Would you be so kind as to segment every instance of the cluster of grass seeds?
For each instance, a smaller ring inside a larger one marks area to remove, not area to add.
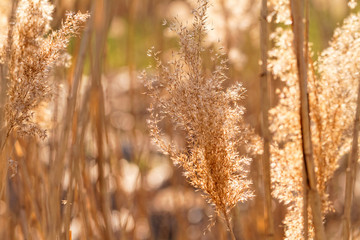
[[[48,79],[52,69],[56,63],[63,62],[65,58],[63,56],[68,45],[71,37],[77,34],[89,16],[88,14],[75,13],[68,13],[66,18],[59,30],[51,31],[50,26],[53,10],[53,6],[46,0],[22,0],[18,2],[15,14],[13,19],[14,23],[8,33],[7,39],[7,43],[3,43],[6,50],[2,56],[2,61],[6,63],[8,70],[8,81],[7,100],[5,108],[5,113],[7,132],[7,136],[14,130],[21,136],[25,135],[38,136],[42,138],[46,137],[46,130],[41,128],[33,119],[36,109],[42,102],[50,100],[52,95],[51,84]]]
[[[169,155],[173,162],[184,169],[184,174],[191,184],[205,193],[205,198],[215,206],[217,213],[225,219],[228,229],[232,232],[230,224],[230,210],[240,201],[245,201],[253,197],[253,193],[250,189],[251,182],[247,177],[246,167],[250,162],[251,158],[239,154],[238,148],[243,145],[248,145],[251,149],[251,141],[255,138],[252,131],[243,119],[244,109],[238,102],[244,97],[245,90],[240,83],[226,89],[223,88],[223,83],[227,80],[226,73],[226,61],[222,55],[218,54],[213,55],[213,60],[216,64],[215,71],[207,72],[203,65],[202,54],[206,51],[203,47],[203,40],[207,32],[205,25],[207,17],[208,1],[201,0],[197,9],[193,11],[194,19],[192,27],[185,27],[180,23],[171,24],[171,29],[179,36],[180,49],[169,63],[162,63],[157,54],[150,51],[149,55],[154,57],[158,74],[153,77],[147,77],[146,82],[148,93],[153,100],[150,110],[151,116],[149,123],[150,132],[154,141],[164,153]],[[170,119],[175,129],[180,129],[185,133],[186,143],[186,148],[182,149],[175,144],[166,141],[159,126],[164,118]]]

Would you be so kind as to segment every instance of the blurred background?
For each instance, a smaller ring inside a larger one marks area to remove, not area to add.
[[[153,69],[147,67],[153,62],[146,54],[148,49],[152,47],[161,52],[160,57],[166,62],[178,47],[176,35],[168,29],[168,24],[175,17],[186,25],[192,21],[191,11],[196,4],[194,0],[54,0],[55,9],[52,27],[58,30],[67,11],[91,12],[91,18],[79,37],[72,39],[69,51],[72,55],[71,66],[67,68],[58,67],[52,76],[54,84],[54,98],[52,102],[44,106],[38,120],[48,131],[48,137],[45,141],[28,138],[10,138],[11,149],[7,156],[9,167],[7,182],[7,193],[0,201],[0,239],[140,239],[163,240],[228,239],[227,232],[220,219],[208,231],[209,217],[214,214],[213,208],[204,201],[200,191],[195,191],[186,181],[180,169],[172,164],[168,157],[159,153],[149,138],[146,123],[148,116],[149,98],[146,94],[140,75],[144,70],[151,73]],[[222,45],[229,60],[229,85],[240,80],[247,89],[247,96],[243,103],[247,110],[245,116],[248,123],[260,134],[259,60],[260,56],[259,24],[260,0],[210,0],[211,4],[208,14],[209,33],[205,45]],[[258,160],[254,158],[251,167],[251,177],[256,197],[235,207],[232,212],[234,231],[237,239],[264,239],[264,199]],[[310,5],[310,40],[314,53],[313,60],[327,46],[334,30],[350,12],[346,0],[311,0]],[[335,211],[327,216],[325,227],[328,239],[339,239],[341,230],[340,224],[343,208],[345,177],[345,161],[341,161],[329,188]],[[275,239],[283,239],[283,227],[282,222],[286,208],[273,199],[276,234]],[[353,217],[354,229],[360,229],[359,206],[360,194],[358,182],[355,193]],[[281,82],[272,79],[271,106],[276,106],[275,90],[282,87]],[[182,137],[174,134],[169,126],[165,130],[170,138],[181,143]],[[275,25],[270,23],[270,29],[275,29]],[[210,58],[204,64],[210,64]]]

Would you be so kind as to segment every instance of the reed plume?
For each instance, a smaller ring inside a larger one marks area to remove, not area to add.
[[[359,67],[356,60],[359,56],[359,15],[351,15],[344,22],[343,26],[336,29],[329,47],[322,52],[318,60],[313,64],[309,58],[308,87],[311,129],[311,137],[317,185],[321,200],[322,218],[324,219],[326,213],[333,210],[327,191],[327,184],[338,167],[338,161],[350,150],[356,105]],[[270,69],[274,76],[285,83],[285,87],[277,91],[279,98],[278,105],[270,110],[271,130],[273,134],[273,143],[271,149],[273,195],[288,206],[288,212],[284,221],[286,228],[285,234],[287,239],[314,238],[312,217],[309,211],[308,221],[303,219],[304,215],[303,206],[305,193],[303,187],[303,166],[302,161],[303,157],[300,118],[300,91],[298,82],[296,61],[293,43],[294,36],[291,30],[287,28],[277,28],[271,36],[275,46],[269,53],[270,59]],[[275,17],[280,23],[291,24],[291,19],[284,18],[284,13],[280,13]],[[303,225],[309,223],[309,236],[303,236],[307,231]],[[289,5],[284,3],[284,8]]]
[[[226,71],[226,59],[220,54],[212,54],[212,60],[215,64],[214,70],[210,72],[203,67],[203,55],[206,50],[202,46],[204,38],[207,32],[205,25],[207,17],[208,1],[203,0],[198,1],[199,7],[193,11],[194,21],[191,28],[184,27],[181,23],[171,24],[170,29],[179,35],[180,49],[168,63],[162,63],[158,55],[151,50],[148,54],[154,57],[156,63],[157,75],[153,77],[147,77],[146,84],[148,92],[152,99],[150,110],[149,129],[154,142],[161,148],[162,152],[169,155],[173,162],[184,169],[184,174],[188,180],[194,187],[203,191],[208,202],[215,205],[215,209],[218,215],[224,218],[228,228],[232,232],[230,224],[230,210],[240,201],[246,201],[254,195],[250,188],[251,181],[247,177],[246,167],[252,160],[246,155],[239,155],[239,147],[245,147],[254,152],[257,145],[253,132],[244,121],[243,116],[245,108],[239,105],[239,100],[244,98],[245,88],[239,83],[225,90],[223,84],[227,80]],[[173,128],[183,131],[186,139],[186,148],[181,148],[177,145],[166,140],[161,130],[160,124],[165,119],[171,119]]]
[[[8,81],[7,102],[5,106],[5,115],[7,127],[7,136],[13,130],[17,132],[20,136],[25,135],[38,136],[43,139],[46,135],[46,130],[41,128],[34,120],[34,115],[40,103],[50,101],[52,96],[51,85],[49,79],[49,75],[51,71],[57,63],[64,63],[64,54],[71,37],[78,34],[83,24],[89,16],[88,14],[75,13],[68,13],[66,18],[59,30],[51,31],[50,24],[54,7],[48,0],[22,0],[18,2],[15,16],[13,30],[9,32],[7,44],[4,44],[7,52],[1,56],[3,61],[7,63],[8,71]]]

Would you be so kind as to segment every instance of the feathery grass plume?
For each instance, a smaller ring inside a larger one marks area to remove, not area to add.
[[[318,147],[318,151],[325,157],[324,165],[321,169],[325,169],[321,174],[324,180],[329,179],[337,166],[337,160],[346,153],[350,151],[353,138],[353,129],[358,96],[358,90],[360,75],[360,68],[358,61],[360,54],[360,13],[353,14],[346,18],[342,26],[336,29],[333,37],[328,48],[323,51],[318,60],[318,72],[322,75],[314,84],[316,91],[322,93],[317,96],[319,104],[316,107],[326,110],[318,117],[322,124],[319,135],[322,144]],[[353,189],[346,189],[345,207],[345,211],[349,214],[343,218],[350,224],[350,211],[351,205],[346,198],[351,198]],[[326,188],[325,183],[321,183],[320,188]],[[347,186],[350,180],[347,175]]]
[[[7,135],[14,130],[20,135],[25,135],[38,136],[42,138],[46,137],[46,131],[40,128],[33,118],[36,109],[40,103],[51,99],[51,85],[47,79],[51,70],[58,61],[63,61],[66,48],[71,37],[77,34],[89,15],[78,13],[76,14],[68,13],[66,19],[59,30],[51,31],[50,26],[51,17],[54,7],[48,0],[21,0],[18,4],[15,17],[14,29],[8,38],[12,39],[7,47],[7,58],[9,85],[7,94],[8,98],[5,108],[5,116],[7,124]]]
[[[323,51],[314,67],[310,60],[309,71],[309,99],[313,152],[316,168],[317,186],[322,202],[322,212],[323,216],[332,209],[326,190],[326,185],[333,175],[338,166],[338,160],[350,150],[351,134],[355,113],[359,72],[357,60],[360,56],[359,52],[360,20],[359,15],[352,15],[344,21],[344,25],[336,30],[329,47]],[[276,77],[285,83],[285,87],[281,90],[277,90],[279,94],[279,104],[270,111],[271,130],[273,134],[273,144],[271,149],[272,159],[272,180],[274,196],[287,205],[289,210],[284,221],[286,228],[285,234],[287,239],[303,239],[304,235],[302,210],[303,205],[302,168],[302,147],[300,117],[300,100],[298,80],[296,70],[296,60],[293,48],[293,34],[290,29],[278,28],[272,35],[275,46],[269,53],[270,59],[269,68]],[[311,216],[309,211],[309,238],[313,237]]]
[[[314,114],[313,118],[317,123],[314,127],[314,142],[318,144],[314,147],[314,152],[322,160],[319,164],[319,187],[321,191],[325,191],[326,183],[331,177],[338,166],[338,159],[350,150],[357,98],[357,87],[359,83],[359,77],[360,67],[357,62],[360,56],[360,14],[351,15],[345,19],[343,25],[335,30],[334,34],[329,47],[322,52],[317,62],[317,70],[320,76],[310,85],[311,89],[311,93],[310,98],[313,103],[312,107]]]
[[[149,120],[150,132],[154,142],[159,146],[164,153],[169,155],[173,161],[184,169],[186,178],[196,188],[200,189],[205,193],[205,197],[210,203],[214,204],[217,214],[224,217],[229,230],[232,231],[230,226],[229,211],[240,201],[245,201],[252,197],[253,193],[250,189],[251,181],[247,179],[247,173],[245,169],[251,159],[246,156],[241,156],[238,151],[239,147],[247,147],[255,153],[257,145],[256,138],[252,131],[243,120],[244,108],[237,103],[244,97],[245,89],[239,83],[229,88],[225,91],[222,85],[227,80],[226,73],[226,61],[221,54],[213,54],[212,59],[215,64],[215,69],[211,73],[206,71],[202,65],[202,55],[205,51],[202,47],[203,39],[207,31],[205,26],[208,1],[204,0],[198,0],[199,7],[193,11],[194,21],[191,28],[186,28],[181,23],[171,24],[171,29],[179,35],[180,49],[167,64],[163,64],[156,53],[149,51],[149,55],[154,57],[158,74],[154,77],[146,77],[146,86],[153,101],[150,108],[151,116]],[[164,118],[171,119],[174,128],[183,130],[186,136],[186,149],[182,149],[175,144],[166,141],[159,126]]]

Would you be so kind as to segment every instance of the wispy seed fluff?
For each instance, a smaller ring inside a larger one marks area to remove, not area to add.
[[[338,167],[338,162],[350,149],[355,112],[360,68],[358,61],[360,57],[360,15],[351,15],[344,21],[343,26],[336,29],[328,48],[323,51],[314,65],[310,58],[309,63],[308,84],[311,127],[311,136],[313,147],[313,155],[316,167],[317,186],[322,202],[322,210],[323,218],[332,209],[327,190],[327,184]],[[269,53],[269,67],[275,77],[283,81],[285,85],[278,93],[279,98],[278,105],[270,110],[270,129],[273,134],[273,142],[271,148],[271,156],[273,196],[287,205],[288,209],[284,222],[285,226],[285,239],[304,239],[303,200],[304,193],[303,184],[303,161],[300,116],[300,96],[295,55],[293,45],[293,34],[291,29],[277,28],[272,36],[275,46]],[[311,219],[311,215],[309,211],[309,239],[313,239],[313,229]],[[285,24],[291,20],[284,18],[281,22]]]
[[[40,128],[33,120],[34,111],[42,102],[51,100],[51,87],[48,78],[50,72],[56,63],[63,60],[64,53],[71,37],[77,34],[89,15],[78,13],[76,14],[68,13],[66,18],[59,30],[51,31],[50,24],[54,7],[46,0],[20,0],[17,7],[13,29],[10,33],[8,44],[4,44],[6,48],[6,56],[2,56],[6,61],[8,69],[8,81],[9,81],[7,94],[8,98],[5,108],[7,127],[7,135],[12,131],[16,131],[19,135],[36,135],[42,138],[46,136],[45,130]]]
[[[216,66],[212,72],[204,70],[202,56],[205,51],[202,47],[203,40],[207,32],[206,25],[206,13],[208,6],[208,1],[199,1],[199,7],[193,11],[194,21],[191,28],[184,27],[180,22],[169,26],[179,36],[180,48],[171,61],[163,64],[157,54],[150,50],[149,55],[153,56],[156,62],[157,75],[153,77],[146,77],[146,85],[148,89],[148,93],[152,98],[149,123],[150,132],[154,141],[164,153],[169,155],[175,164],[181,166],[187,179],[194,187],[202,190],[206,199],[215,206],[218,215],[224,217],[229,227],[229,211],[240,201],[245,201],[252,197],[253,193],[250,189],[251,184],[246,169],[251,159],[239,154],[240,147],[255,152],[256,138],[251,130],[243,120],[244,108],[237,103],[244,97],[245,91],[241,84],[237,84],[224,91],[223,84],[226,79],[226,61],[222,55],[212,54],[212,59]],[[186,140],[186,148],[181,148],[178,144],[167,141],[160,127],[163,119],[170,119],[173,127],[183,132]]]

